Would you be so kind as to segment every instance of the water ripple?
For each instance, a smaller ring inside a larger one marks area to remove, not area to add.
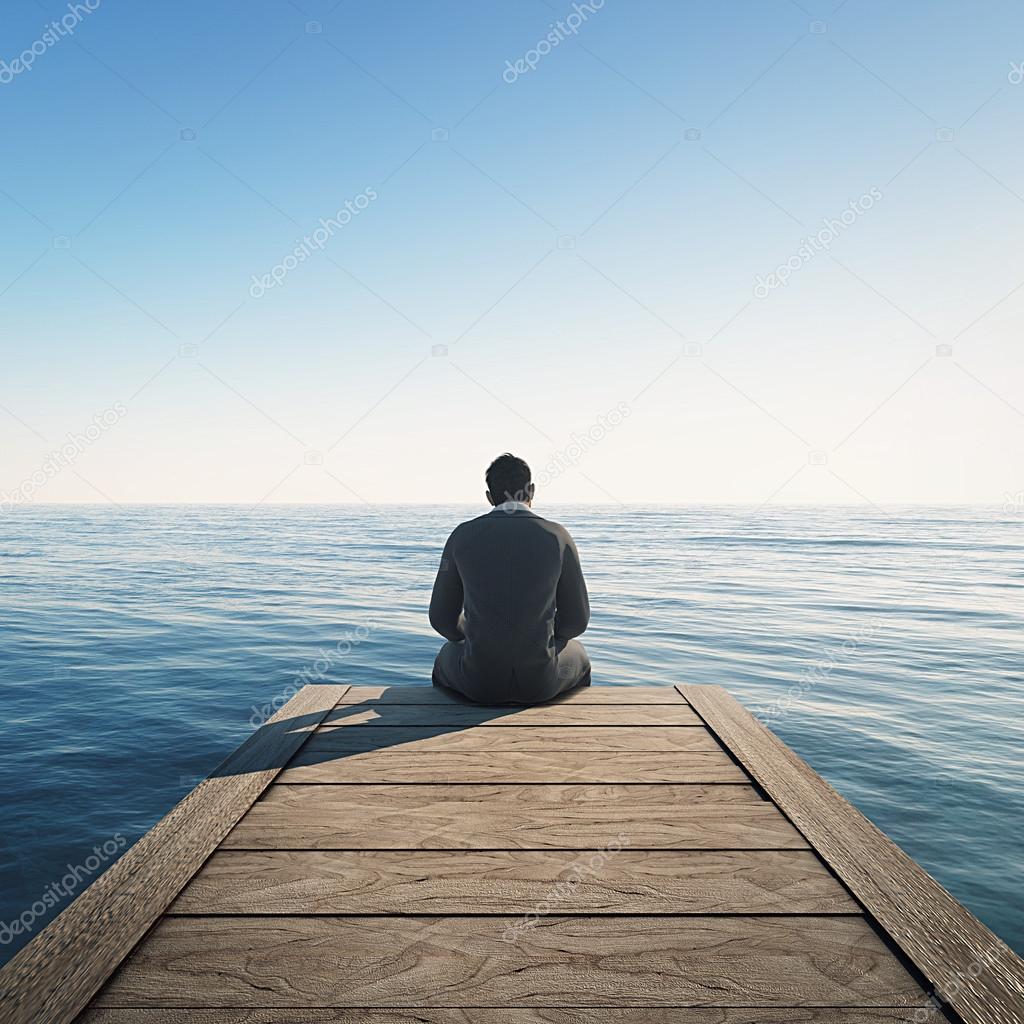
[[[1012,945],[1024,950],[1024,907],[1017,879],[1024,864],[1024,672],[1024,523],[995,509],[787,509],[616,507],[549,510],[575,534],[592,593],[593,623],[585,638],[599,684],[718,683],[764,714],[785,740]],[[249,733],[262,708],[331,659],[325,678],[359,685],[426,682],[439,639],[429,631],[425,611],[441,544],[454,524],[478,511],[462,507],[38,507],[18,509],[0,519],[0,677],[5,709],[0,765],[4,804],[0,921],[10,921],[98,844],[118,833],[134,841]]]

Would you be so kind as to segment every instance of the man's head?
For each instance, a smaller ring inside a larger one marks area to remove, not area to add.
[[[525,461],[509,453],[504,453],[492,462],[485,473],[487,486],[486,497],[491,504],[496,506],[506,501],[515,500],[529,505],[534,495],[534,485],[531,481],[531,470]]]

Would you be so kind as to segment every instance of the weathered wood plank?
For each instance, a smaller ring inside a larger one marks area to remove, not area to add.
[[[909,1005],[923,1001],[924,992],[862,917],[545,917],[507,941],[519,917],[170,917],[164,917],[124,964],[97,999],[97,1005],[274,1007],[289,1006],[598,1006],[607,1004],[744,1006],[749,1005]]]
[[[602,1008],[594,1009],[580,1008],[503,1008],[441,1009],[437,1008],[260,1010],[256,1009],[137,1009],[97,1009],[88,1011],[80,1020],[80,1024],[921,1024],[914,1007],[880,1008],[816,1008],[812,1007],[779,1009],[757,1008]],[[929,1024],[939,1024],[947,1019],[941,1015],[929,1017]]]
[[[707,751],[722,752],[724,748],[709,730],[701,727],[662,726],[512,726],[498,730],[477,727],[455,728],[447,726],[421,727],[397,727],[385,730],[357,725],[341,727],[319,728],[301,751],[362,752],[387,748],[391,750],[406,749],[424,753],[438,751],[450,752],[563,751],[585,751],[589,753],[626,751],[675,752]]]
[[[546,901],[566,914],[861,913],[861,909],[812,851],[639,851],[626,848],[609,855],[560,851],[360,851],[216,851],[167,912],[183,914],[460,914],[473,913],[526,914]]]
[[[266,787],[344,693],[346,686],[306,686],[106,871],[0,971],[0,1020],[5,1024],[29,1024],[42,1021],[59,1024],[73,1020],[104,981]]]
[[[752,787],[737,785],[422,785],[274,785],[223,841],[224,849],[591,849],[602,848],[622,835],[633,848],[804,849],[808,844],[774,806],[760,798]]]
[[[551,783],[730,783],[749,784],[749,778],[723,751],[672,753],[499,752],[492,755],[484,752],[422,753],[412,750],[388,748],[355,754],[318,750],[301,753],[276,781],[281,784],[326,783],[499,783],[520,784]]]
[[[1024,1018],[1024,962],[972,915],[914,861],[841,796],[721,687],[681,686],[680,691],[806,837],[946,1001],[953,1006],[967,1024],[1019,1024]]]
[[[672,685],[660,686],[594,686],[580,688],[558,698],[548,704],[684,704],[685,700]],[[339,703],[350,704],[371,701],[384,704],[454,704],[467,703],[451,691],[427,685],[410,685],[406,686],[352,686]]]
[[[326,716],[323,725],[330,726],[365,725],[375,727],[443,726],[482,727],[535,726],[702,726],[701,720],[688,705],[681,703],[677,705],[604,705],[552,704],[518,708],[449,704],[427,705],[339,705]]]

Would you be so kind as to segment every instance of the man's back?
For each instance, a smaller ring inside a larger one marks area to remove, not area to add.
[[[584,632],[589,620],[589,602],[576,548],[570,534],[561,525],[538,516],[522,504],[510,502],[456,528],[446,543],[430,604],[430,624],[453,644],[445,645],[454,649],[445,660],[448,678],[440,680],[473,698],[491,702],[544,700],[560,690],[566,668],[580,669],[578,665],[559,667],[559,659],[578,662],[582,648],[577,642],[566,655],[566,642]]]

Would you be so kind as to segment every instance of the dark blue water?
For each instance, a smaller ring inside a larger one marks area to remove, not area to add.
[[[2,842],[0,853],[0,960],[9,956],[97,873],[144,832],[247,735],[271,702],[307,680],[396,685],[426,682],[439,639],[429,631],[425,611],[441,545],[452,525],[482,510],[462,507],[108,507],[30,506],[0,515],[0,642]],[[996,509],[923,509],[563,508],[539,509],[574,531],[592,592],[593,622],[585,637],[598,684],[636,684],[721,683],[764,716],[786,741],[1010,944],[1024,951],[1024,827],[1024,519]],[[20,918],[28,932],[12,936],[4,927]]]

